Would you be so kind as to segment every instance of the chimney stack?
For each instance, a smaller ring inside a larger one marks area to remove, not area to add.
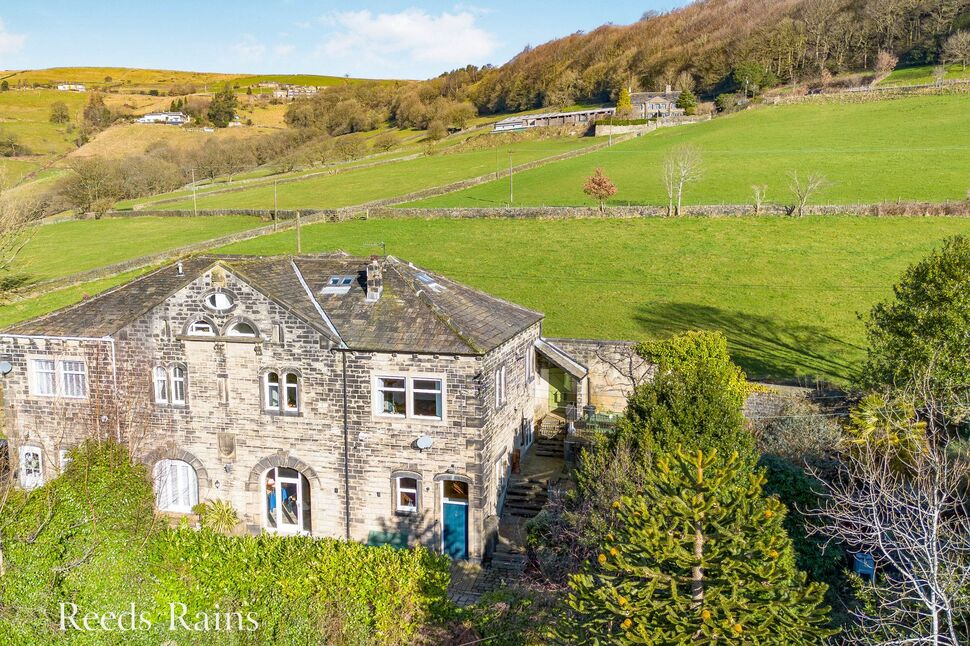
[[[672,92],[672,88],[670,84],[668,84],[666,85],[665,94],[669,96]]]
[[[373,255],[367,267],[367,291],[366,300],[369,302],[376,302],[381,296],[383,289],[382,269],[379,256]]]

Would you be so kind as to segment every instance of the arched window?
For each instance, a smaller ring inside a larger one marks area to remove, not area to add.
[[[311,493],[309,481],[303,473],[291,468],[276,467],[268,470],[264,475],[263,480],[265,495],[265,513],[263,525],[268,531],[283,533],[296,533],[309,535],[311,530]]]
[[[252,338],[258,336],[256,329],[251,324],[244,322],[236,322],[227,329],[226,336],[233,337],[245,337]]]
[[[205,320],[200,319],[190,324],[187,331],[188,335],[197,336],[215,336],[215,330],[212,324]]]
[[[403,514],[413,514],[418,512],[419,481],[416,477],[402,475],[394,478],[395,490],[395,512]]]
[[[171,400],[173,404],[185,405],[186,401],[186,372],[184,367],[176,365],[172,369],[172,377]]]
[[[299,413],[301,401],[300,382],[300,374],[293,371],[267,371],[264,376],[263,385],[264,390],[263,399],[263,407],[266,412],[277,412],[287,414]]]
[[[185,461],[165,459],[156,463],[153,472],[155,486],[157,505],[160,510],[181,513],[190,513],[192,509],[198,502],[198,482],[196,473],[194,468]]]
[[[297,374],[291,372],[285,374],[285,395],[284,408],[288,411],[295,411],[299,410],[299,378]]]
[[[169,398],[168,387],[168,376],[164,367],[160,366],[156,366],[153,371],[154,391],[154,398],[156,403],[168,403]]]
[[[280,381],[278,372],[266,372],[265,379],[265,385],[264,408],[267,410],[278,410],[280,405]]]

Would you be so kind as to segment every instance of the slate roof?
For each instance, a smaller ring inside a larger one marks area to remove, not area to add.
[[[451,354],[484,354],[542,319],[543,315],[474,289],[391,256],[383,259],[383,293],[377,302],[366,302],[366,267],[370,260],[339,253],[298,257],[200,256],[183,259],[183,275],[178,274],[173,264],[83,302],[33,320],[17,324],[3,331],[8,334],[93,337],[109,337],[177,292],[217,263],[318,330],[325,337],[354,350]],[[348,292],[341,294],[321,293],[332,275],[358,276]]]

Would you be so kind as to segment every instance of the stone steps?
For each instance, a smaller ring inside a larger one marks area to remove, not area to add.
[[[492,569],[500,571],[521,573],[525,570],[528,564],[528,557],[523,553],[509,550],[504,546],[500,546],[493,554],[490,563]]]

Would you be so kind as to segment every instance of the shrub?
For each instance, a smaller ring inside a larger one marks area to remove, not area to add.
[[[762,453],[779,456],[799,463],[808,460],[814,460],[833,450],[837,445],[841,437],[841,429],[834,419],[823,415],[817,406],[803,400],[795,400],[785,405],[780,415],[775,419],[768,420],[761,432],[759,440],[759,448]]]
[[[220,499],[200,503],[193,508],[193,512],[197,514],[201,526],[221,534],[230,534],[240,522],[238,515],[230,502]]]

